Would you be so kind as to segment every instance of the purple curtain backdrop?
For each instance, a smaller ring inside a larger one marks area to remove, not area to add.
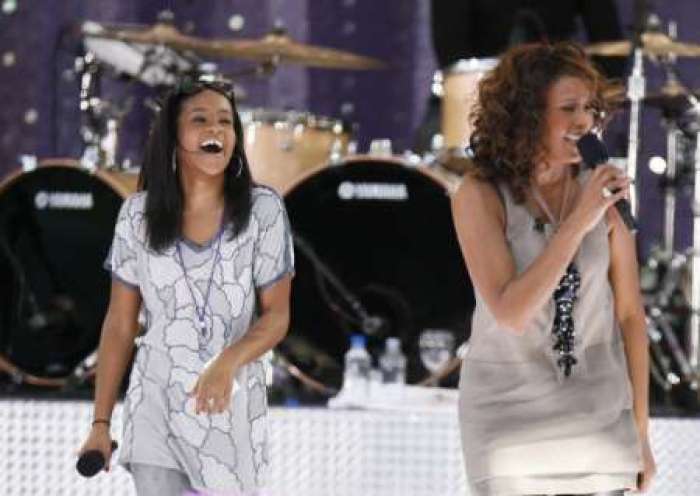
[[[106,23],[153,23],[161,10],[172,10],[178,28],[199,37],[260,37],[275,27],[283,27],[295,40],[369,55],[387,62],[388,69],[381,71],[340,71],[284,66],[269,78],[243,77],[237,79],[246,96],[243,106],[303,110],[322,115],[342,118],[355,125],[360,151],[364,151],[372,138],[390,138],[397,153],[409,149],[423,110],[435,64],[429,32],[429,5],[427,0],[341,0],[322,2],[303,0],[172,0],[168,1],[108,0],[1,0],[0,19],[0,178],[17,168],[19,155],[78,157],[80,152],[77,78],[71,68],[82,46],[78,34],[81,21],[86,19]],[[665,136],[658,109],[644,108],[639,180],[642,190],[640,211],[642,254],[661,238],[662,206],[658,177],[651,174],[646,165],[650,156],[666,154]],[[142,102],[155,94],[153,90],[136,83],[104,77],[101,94],[110,101],[123,102],[132,97],[134,106],[124,121],[120,137],[119,159],[139,163],[150,114]],[[680,40],[700,43],[700,11],[697,0],[670,0],[650,2],[663,21],[676,20]],[[687,198],[681,198],[677,216],[677,247],[690,245],[692,216]],[[700,88],[700,60],[689,59],[678,62],[681,78],[689,87]],[[617,0],[625,30],[629,33],[633,24],[633,0]],[[648,90],[653,91],[663,83],[663,71],[647,62]],[[219,68],[224,73],[243,70],[248,65],[237,61],[220,61]],[[627,123],[624,113],[615,124],[612,135],[625,136]],[[233,15],[244,21],[241,28],[233,32],[228,26]]]

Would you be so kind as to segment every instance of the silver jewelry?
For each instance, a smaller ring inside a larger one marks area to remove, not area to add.
[[[176,152],[174,149],[171,156],[171,164],[173,173],[176,173],[177,167],[177,163]]]
[[[602,197],[606,199],[612,196],[613,194],[611,190],[607,187],[603,187],[601,191]]]

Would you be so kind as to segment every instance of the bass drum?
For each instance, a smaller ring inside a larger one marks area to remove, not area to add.
[[[110,247],[117,215],[124,198],[136,189],[137,175],[99,170],[92,172],[80,167],[77,161],[68,159],[44,160],[35,170],[11,174],[0,186],[0,293],[4,295],[0,311],[0,353],[25,372],[42,376],[55,377],[67,375],[97,347],[101,326],[109,299],[110,275],[103,267]]]
[[[361,320],[345,296],[353,294],[379,327],[372,332],[366,332],[369,350],[375,361],[383,351],[386,336],[399,336],[407,361],[408,382],[417,382],[429,376],[431,357],[421,356],[418,342],[427,329],[431,335],[440,329],[453,335],[452,343],[458,345],[467,339],[474,298],[473,292],[453,228],[450,204],[449,185],[427,168],[410,166],[400,159],[354,156],[337,165],[311,172],[287,190],[284,198],[295,237],[296,275],[293,286],[290,332],[280,348],[280,354],[310,378],[332,389],[340,387],[342,381],[343,357],[349,346],[350,334],[364,332]],[[441,358],[446,362],[453,350],[444,350]]]

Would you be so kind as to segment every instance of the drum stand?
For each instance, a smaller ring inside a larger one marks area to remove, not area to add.
[[[647,303],[647,327],[650,343],[652,378],[666,393],[670,393],[676,388],[682,385],[686,385],[691,396],[690,403],[695,407],[698,400],[698,367],[700,342],[698,323],[698,313],[700,309],[700,287],[696,288],[700,279],[700,261],[695,250],[691,253],[693,267],[690,309],[688,353],[685,352],[677,337],[669,317],[673,296],[681,289],[683,273],[688,264],[688,255],[674,252],[676,198],[678,187],[678,144],[682,134],[673,117],[666,120],[667,132],[667,164],[664,180],[664,227],[663,248],[651,256],[654,270],[658,270],[661,264],[665,269],[652,297]],[[696,203],[700,202],[700,147],[697,147],[695,161]],[[695,242],[700,242],[700,211],[694,216]],[[675,361],[677,368],[672,367]]]
[[[131,108],[132,98],[128,99],[122,107],[118,107],[104,100],[99,97],[101,67],[99,63],[91,52],[87,52],[84,56],[77,59],[76,64],[76,69],[80,74],[80,104],[81,118],[80,135],[85,146],[80,161],[81,165],[90,170],[94,170],[98,168],[116,168],[116,154],[118,146],[118,134],[121,121]]]
[[[639,147],[639,127],[641,112],[641,102],[644,97],[645,91],[645,80],[643,72],[643,54],[641,46],[637,45],[634,51],[634,62],[633,69],[628,80],[628,97],[630,101],[630,121],[628,147],[627,172],[628,177],[633,178],[633,184],[630,193],[630,203],[632,216],[636,216],[638,211],[638,186],[636,182],[637,174],[637,159]]]
[[[690,314],[688,334],[688,346],[690,358],[690,365],[695,373],[696,379],[700,376],[700,130],[696,134],[696,146],[694,158],[694,168],[693,172],[694,180],[693,213],[693,247],[690,253],[691,257],[691,280],[690,303]],[[698,105],[697,101],[693,104]]]

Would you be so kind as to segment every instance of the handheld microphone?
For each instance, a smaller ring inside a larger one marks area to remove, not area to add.
[[[88,477],[92,477],[102,470],[105,465],[106,461],[102,453],[97,450],[88,450],[80,456],[76,464],[76,469],[81,476]],[[117,449],[118,445],[116,441],[112,440],[111,445],[111,451],[113,452]]]
[[[609,155],[605,145],[594,133],[587,133],[577,141],[577,146],[580,153],[586,166],[593,169],[609,160]],[[627,199],[621,198],[614,204],[623,221],[630,231],[635,232],[637,229],[637,223],[632,214],[630,204]]]

